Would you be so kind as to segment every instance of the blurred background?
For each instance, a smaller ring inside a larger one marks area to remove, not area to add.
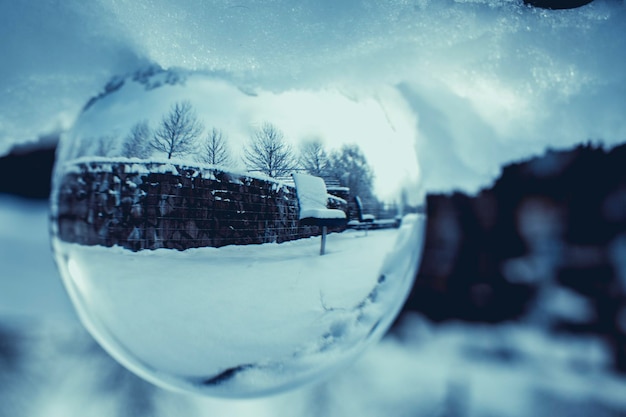
[[[0,0],[0,289],[0,416],[364,416],[503,417],[532,416],[626,416],[626,144],[626,6],[623,0],[475,0],[303,1],[298,6],[286,0],[238,2],[230,0],[41,1],[37,2]],[[349,367],[318,384],[272,397],[238,401],[191,397],[158,389],[130,374],[100,349],[79,323],[65,293],[51,255],[48,233],[48,198],[55,146],[89,100],[107,91],[105,86],[147,65],[212,72],[283,91],[293,87],[318,89],[330,80],[362,87],[394,86],[394,98],[414,117],[416,146],[424,182],[428,220],[423,260],[405,307],[387,335]]]
[[[607,149],[590,144],[559,150],[551,149],[529,159],[504,166],[493,185],[471,195],[459,192],[427,195],[427,237],[422,264],[407,303],[388,335],[355,363],[321,383],[278,396],[253,400],[226,400],[204,399],[168,392],[144,382],[117,364],[95,343],[78,322],[61,285],[49,248],[47,229],[49,180],[54,156],[54,139],[37,146],[18,147],[0,160],[0,262],[2,266],[0,324],[0,416],[68,416],[205,415],[374,416],[622,416],[626,415],[626,194],[626,144]]]

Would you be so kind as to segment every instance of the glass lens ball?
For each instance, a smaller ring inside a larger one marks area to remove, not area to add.
[[[103,93],[87,104],[72,130],[63,136],[57,153],[51,202],[53,250],[65,285],[85,327],[112,356],[135,373],[163,387],[214,396],[249,397],[279,392],[318,379],[345,365],[367,346],[385,333],[399,311],[411,287],[420,258],[424,228],[423,201],[414,146],[415,121],[393,88],[370,90],[347,87],[273,89],[245,86],[213,75],[152,69],[110,82]]]

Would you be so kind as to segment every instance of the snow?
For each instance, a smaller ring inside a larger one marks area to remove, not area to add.
[[[130,172],[138,174],[172,173],[179,174],[184,171],[190,171],[193,178],[200,176],[206,179],[216,180],[215,172],[227,173],[228,181],[233,184],[243,184],[243,180],[256,179],[271,182],[273,191],[277,191],[282,188],[289,193],[289,188],[294,186],[293,182],[270,177],[261,173],[245,171],[245,170],[238,171],[225,166],[206,164],[194,162],[190,164],[190,160],[183,158],[174,158],[170,159],[154,157],[147,159],[141,159],[133,157],[95,157],[91,156],[71,159],[62,163],[57,161],[54,172],[54,179],[58,179],[67,174],[80,174],[84,172],[89,172],[95,169],[98,172],[112,172],[123,166],[124,172]],[[336,196],[329,195],[328,197],[346,205],[346,201]],[[226,192],[223,190],[213,190],[212,194]],[[127,184],[134,188],[138,185],[127,181]],[[114,181],[120,181],[115,177]],[[80,177],[77,181],[83,181]]]
[[[626,59],[626,5],[621,1],[599,0],[576,10],[550,11],[529,8],[517,0],[346,2],[248,2],[244,5],[226,1],[48,1],[0,3],[0,154],[6,154],[15,143],[33,142],[69,130],[89,98],[101,93],[111,77],[131,74],[148,64],[218,73],[235,81],[248,95],[259,91],[320,90],[329,86],[349,91],[355,100],[380,94],[382,107],[391,119],[412,121],[406,134],[415,138],[422,176],[427,190],[476,189],[494,179],[502,163],[543,151],[544,146],[561,147],[590,140],[610,145],[626,139]],[[0,397],[7,414],[35,416],[157,415],[323,416],[505,415],[624,415],[626,384],[606,370],[607,348],[599,340],[561,340],[519,324],[484,327],[461,325],[434,326],[410,315],[397,333],[366,351],[354,365],[320,384],[270,398],[242,401],[191,398],[150,387],[129,375],[96,348],[74,320],[49,253],[46,207],[4,197],[0,198],[0,322],[3,345],[20,353],[7,363],[0,361]],[[511,352],[520,360],[501,360],[500,351]],[[69,318],[64,322],[50,322],[50,316]],[[624,252],[616,245],[616,257]]]
[[[306,209],[301,209],[299,215],[301,219],[307,218],[326,219],[345,219],[346,217],[345,212],[341,210],[337,209],[319,209],[310,208]]]
[[[39,202],[22,201],[18,198],[0,195],[0,318],[4,315],[50,315],[59,319],[75,319],[75,313],[68,303],[68,299],[59,279],[50,249],[48,229],[48,206]]]
[[[183,252],[164,249],[134,253],[121,248],[89,247],[54,240],[55,251],[69,290],[86,325],[109,351],[124,364],[153,380],[157,380],[152,369],[173,377],[165,379],[168,385],[184,386],[242,365],[254,364],[261,372],[247,372],[231,386],[206,388],[207,393],[214,391],[223,395],[242,395],[279,388],[305,378],[299,374],[317,374],[341,360],[368,339],[379,321],[384,322],[374,333],[380,336],[398,311],[410,286],[417,265],[416,248],[423,230],[423,220],[413,221],[407,216],[404,228],[372,232],[366,239],[356,231],[329,234],[326,255],[318,256],[319,237],[278,244],[273,244],[191,249]],[[273,376],[277,365],[281,369],[277,377]]]
[[[293,178],[295,183],[299,206],[299,219],[309,218],[322,219],[346,219],[346,215],[344,211],[336,209],[328,209],[327,206],[329,196],[327,192],[325,183],[322,178],[304,174],[294,173]]]
[[[434,325],[415,314],[404,314],[396,331],[367,349],[353,362],[318,383],[271,397],[243,400],[192,397],[154,387],[128,373],[98,348],[76,320],[52,262],[35,263],[32,259],[50,259],[47,233],[47,205],[1,196],[0,201],[0,254],[3,271],[0,275],[0,330],[2,346],[18,350],[9,367],[0,361],[0,396],[3,400],[3,410],[15,417],[72,416],[99,417],[103,415],[131,416],[151,413],[156,416],[285,416],[296,417],[357,415],[367,417],[431,415],[464,415],[475,417],[498,415],[513,417],[567,415],[622,415],[626,409],[626,381],[607,371],[609,360],[608,348],[602,340],[591,337],[555,337],[519,322],[493,326],[460,324]],[[324,303],[328,308],[348,299],[338,292],[335,297],[325,296]],[[362,244],[375,234],[371,230],[369,236],[355,239],[353,243]],[[317,244],[311,241],[311,250],[317,254]],[[329,241],[329,249],[340,249]],[[188,256],[192,258],[200,256],[192,251]],[[315,256],[314,261],[323,261],[324,257]],[[318,310],[322,300],[316,295]],[[46,296],[37,299],[39,291]]]
[[[364,97],[375,98],[393,126],[415,139],[425,184],[428,190],[475,189],[492,181],[502,163],[541,152],[545,146],[562,147],[590,140],[610,145],[626,140],[625,103],[626,75],[626,6],[621,1],[599,0],[574,10],[548,11],[524,6],[520,0],[347,2],[339,5],[309,1],[295,5],[285,0],[236,4],[229,1],[101,1],[87,5],[74,1],[59,3],[49,0],[36,3],[0,3],[0,53],[4,63],[0,72],[0,155],[15,145],[68,130],[88,100],[102,92],[112,77],[123,77],[151,63],[164,68],[177,68],[223,75],[251,95],[264,90],[287,95],[291,90],[320,92],[326,88],[347,91],[353,100],[362,102]]]

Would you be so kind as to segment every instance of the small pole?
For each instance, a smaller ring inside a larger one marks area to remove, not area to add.
[[[327,226],[322,226],[321,246],[320,251],[320,255],[324,255],[325,251],[325,247],[327,230]]]

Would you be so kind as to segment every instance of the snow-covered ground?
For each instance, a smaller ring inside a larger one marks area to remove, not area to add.
[[[75,315],[63,288],[54,263],[49,236],[48,208],[46,204],[0,195],[0,314],[4,317],[15,314],[75,319]]]
[[[607,348],[600,340],[589,338],[555,338],[537,329],[517,323],[494,326],[455,324],[435,326],[414,314],[405,314],[396,329],[379,343],[371,346],[353,363],[321,382],[279,395],[249,400],[227,400],[192,397],[163,390],[135,377],[108,357],[85,332],[73,315],[52,260],[47,237],[47,209],[45,205],[2,196],[0,200],[0,253],[2,269],[0,282],[0,411],[9,416],[129,416],[144,415],[167,416],[354,416],[552,416],[556,415],[605,416],[623,416],[626,411],[626,381],[609,373]]]
[[[168,249],[134,252],[117,247],[84,246],[55,241],[54,246],[68,286],[83,318],[102,343],[117,357],[142,374],[154,378],[155,370],[165,374],[169,383],[225,395],[264,391],[303,379],[317,368],[325,369],[361,350],[362,343],[380,335],[392,321],[407,294],[416,271],[424,224],[423,217],[406,216],[400,229],[372,230],[366,237],[362,231],[348,230],[342,233],[331,233],[327,239],[327,254],[319,256],[320,237],[315,237],[278,244],[272,244],[189,249],[183,252]],[[216,384],[208,382],[227,370],[238,370],[227,380]]]

